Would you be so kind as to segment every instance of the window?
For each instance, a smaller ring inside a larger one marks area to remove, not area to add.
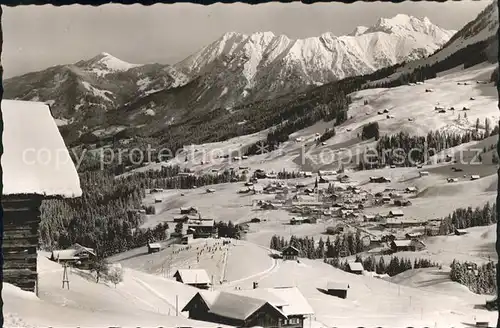
[[[292,318],[288,319],[288,324],[299,324],[299,319],[297,318]]]

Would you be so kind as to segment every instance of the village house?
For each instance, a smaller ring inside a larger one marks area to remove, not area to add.
[[[424,176],[428,176],[429,174],[429,172],[427,171],[420,171],[419,173],[420,177]]]
[[[189,312],[190,319],[238,327],[261,327],[265,328],[272,327],[279,327],[282,322],[288,318],[277,308],[266,301],[259,299],[233,293],[221,291],[203,291],[196,294],[186,305],[181,312]]]
[[[186,245],[187,245],[191,243],[193,239],[193,234],[188,234],[184,236],[181,239],[181,244]],[[191,232],[194,233],[194,231]]]
[[[187,215],[192,215],[194,216],[199,214],[198,209],[194,207],[181,207],[180,210],[180,214]]]
[[[348,183],[350,181],[350,177],[348,175],[344,174],[342,176],[341,174],[338,178],[338,181],[342,183]]]
[[[52,116],[49,107],[45,103],[13,100],[2,100],[1,108],[4,126],[2,163],[3,181],[2,205],[3,209],[3,282],[14,285],[24,290],[33,292],[37,290],[38,275],[37,270],[37,249],[39,245],[39,238],[40,208],[42,200],[53,198],[72,198],[81,196],[80,181],[74,164]],[[35,156],[41,151],[49,154],[47,162],[45,155],[43,164]]]
[[[361,275],[363,272],[364,271],[363,264],[359,262],[351,262],[349,263],[348,264],[348,272],[354,274]]]
[[[211,282],[209,277],[207,273],[204,269],[179,269],[173,276],[178,282],[194,287],[201,289],[209,289]]]
[[[391,210],[389,213],[389,217],[402,217],[404,216],[404,212],[401,210]]]
[[[323,170],[319,170],[318,173],[318,175],[323,176],[328,176],[337,175],[337,172],[335,171],[329,171]]]
[[[297,260],[299,254],[299,250],[295,247],[290,245],[281,250],[281,255],[283,259],[284,260]]]
[[[94,249],[82,246],[78,244],[74,244],[74,245],[64,250],[56,250],[51,252],[50,260],[63,264],[64,263],[83,269],[88,269],[91,261],[96,258],[96,254]]]
[[[415,251],[420,251],[424,249],[425,249],[425,245],[422,241],[415,239],[411,239],[413,240],[393,240],[390,244],[391,250],[394,252]]]
[[[173,220],[175,224],[180,222],[184,224],[190,222],[188,221],[200,219],[198,215],[194,215],[182,214],[183,215],[174,216]]]
[[[300,225],[304,223],[305,223],[306,218],[300,217],[293,217],[290,221],[290,225]]]
[[[191,229],[192,229],[194,238],[216,238],[218,234],[217,233],[217,229],[215,225],[215,220],[211,219],[207,219],[201,220],[202,219],[198,220],[189,221],[186,228]]]
[[[347,283],[329,282],[328,281],[326,290],[329,295],[335,296],[344,299],[348,298],[347,297],[347,292],[350,287]]]
[[[147,243],[148,254],[155,253],[155,252],[159,252],[161,249],[161,245],[158,243]]]
[[[405,190],[405,193],[413,193],[417,192],[417,188],[412,186],[411,187],[407,187]]]
[[[480,179],[480,176],[478,175],[471,175],[470,180],[475,180]]]
[[[382,177],[370,177],[369,179],[371,183],[382,183],[391,182],[391,180],[390,178]]]
[[[459,229],[455,228],[454,230],[454,234],[458,236],[460,235],[464,235],[468,233],[467,230],[463,229]]]
[[[300,328],[304,327],[304,320],[315,313],[306,299],[297,287],[285,287],[263,288],[258,288],[258,283],[253,289],[241,290],[237,290],[235,294],[262,300],[268,302],[282,312],[287,317],[278,325],[284,328]]]

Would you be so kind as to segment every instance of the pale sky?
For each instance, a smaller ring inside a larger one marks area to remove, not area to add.
[[[55,65],[72,63],[93,57],[101,52],[107,52],[123,60],[133,63],[156,63],[172,64],[184,58],[230,31],[245,33],[271,31],[277,34],[284,34],[291,38],[301,38],[317,36],[329,31],[337,35],[349,34],[357,25],[372,26],[380,17],[389,18],[399,13],[428,18],[435,24],[443,28],[458,30],[478,15],[492,0],[480,1],[465,0],[440,3],[428,1],[407,1],[399,4],[375,2],[359,2],[351,4],[333,3],[321,3],[310,5],[300,3],[274,3],[258,5],[236,4],[217,4],[209,6],[190,4],[159,4],[151,6],[132,5],[128,6],[112,4],[98,7],[77,5],[60,7],[50,5],[40,6],[4,7],[3,22],[4,44],[2,58],[6,78],[43,69]]]

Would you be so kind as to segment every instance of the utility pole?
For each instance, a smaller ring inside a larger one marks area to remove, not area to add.
[[[178,295],[176,295],[176,316],[178,316]]]
[[[63,268],[64,268],[63,272],[62,283],[62,288],[64,289],[66,283],[68,290],[70,289],[69,284],[69,280],[67,268],[68,267],[67,263],[64,263]]]

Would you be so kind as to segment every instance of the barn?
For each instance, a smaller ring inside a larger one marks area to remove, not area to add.
[[[326,290],[328,294],[344,299],[347,298],[347,292],[350,287],[347,283],[329,282],[328,281]]]
[[[148,254],[155,253],[155,252],[159,252],[161,249],[161,245],[158,243],[148,243],[147,246],[148,250]]]
[[[349,263],[348,264],[348,268],[350,273],[361,275],[363,272],[364,271],[363,264],[359,262],[351,262]]]
[[[39,241],[40,206],[43,199],[54,198],[72,198],[82,196],[79,178],[66,146],[47,105],[43,103],[12,100],[2,100],[1,107],[4,125],[3,138],[3,154],[0,158],[3,172],[3,186],[2,197],[4,232],[3,243],[3,282],[9,283],[28,291],[35,291],[38,278],[37,271],[37,249]]]

